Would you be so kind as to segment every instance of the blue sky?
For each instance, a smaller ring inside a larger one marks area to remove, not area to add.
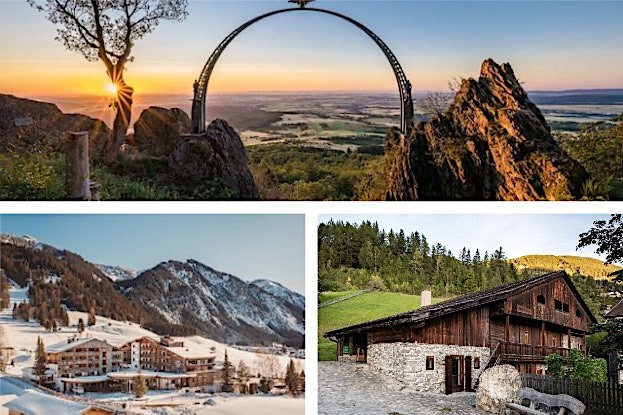
[[[391,47],[417,90],[443,90],[454,76],[477,76],[481,61],[490,56],[500,62],[510,62],[527,89],[549,89],[623,87],[623,1],[328,1],[317,0],[312,6],[338,11],[358,20],[374,31]],[[374,43],[355,27],[334,17],[313,13],[286,13],[258,23],[241,34],[223,54],[216,68],[210,87],[212,91],[341,89],[376,90],[393,90],[395,80],[386,60]],[[127,79],[137,86],[137,92],[187,92],[210,54],[223,38],[239,25],[261,13],[290,6],[286,1],[191,1],[188,19],[181,23],[164,22],[151,34],[136,43],[134,56],[137,60],[128,66]],[[12,40],[0,44],[0,60],[7,73],[0,81],[0,91],[41,90],[44,80],[49,88],[59,84],[61,75],[71,73],[75,85],[62,83],[63,90],[81,90],[80,79],[97,89],[106,82],[101,63],[88,63],[76,53],[65,51],[60,43],[53,40],[55,27],[21,1],[1,1],[0,6],[0,38]],[[27,74],[23,65],[39,71],[37,76]]]
[[[300,215],[0,215],[0,230],[4,233],[34,236],[41,242],[77,253],[90,262],[124,266],[137,270],[148,269],[163,261],[195,259],[218,270],[230,273],[248,281],[261,278],[271,279],[304,295],[304,217]]]
[[[594,246],[575,251],[579,234],[590,229],[595,220],[609,219],[611,215],[573,215],[569,214],[551,215],[541,214],[519,215],[509,214],[463,215],[319,215],[319,222],[326,222],[331,219],[360,223],[364,220],[378,221],[380,227],[385,229],[404,230],[407,234],[417,231],[426,236],[430,245],[440,243],[452,251],[453,255],[458,256],[463,247],[471,249],[472,255],[478,248],[482,256],[486,250],[490,253],[502,246],[508,259],[530,254],[576,255],[604,259],[594,253]]]

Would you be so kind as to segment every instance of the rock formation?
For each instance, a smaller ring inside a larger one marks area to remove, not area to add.
[[[580,197],[583,184],[589,177],[582,166],[563,151],[555,141],[543,116],[524,91],[509,64],[500,65],[489,59],[482,64],[480,79],[465,79],[448,110],[415,127],[407,138],[393,129],[388,133],[386,148],[390,158],[386,199],[393,200],[566,200]]]
[[[257,199],[259,194],[251,173],[248,167],[246,153],[240,137],[226,121],[218,120],[213,121],[204,135],[190,135],[190,117],[182,110],[177,108],[169,109],[157,107],[150,107],[143,111],[134,126],[134,136],[130,141],[134,144],[141,155],[153,157],[168,158],[170,162],[170,168],[178,183],[182,183],[185,188],[196,189],[196,198],[214,198]]]
[[[506,402],[514,402],[515,400],[517,391],[521,388],[522,384],[521,378],[519,372],[513,367],[509,365],[498,365],[484,371],[481,375],[479,381],[479,385],[476,394],[476,405],[477,409],[496,414],[499,414],[505,407]]]
[[[248,162],[244,146],[240,137],[226,121],[217,119],[210,124],[205,134],[201,135],[186,135],[173,152],[173,166],[189,185],[199,186],[209,181],[219,181],[228,190],[228,194],[222,197],[238,199],[259,199],[259,192],[248,166]]]
[[[134,132],[133,143],[140,152],[154,156],[170,156],[175,148],[179,145],[181,136],[190,132],[190,118],[184,111],[178,108],[167,109],[159,107],[152,106],[143,111],[134,126]]]
[[[80,114],[65,114],[54,104],[20,98],[10,95],[0,94],[0,152],[16,151],[22,153],[41,151],[62,151],[63,142],[68,132],[83,131],[89,131],[89,139],[91,158],[100,154],[103,150],[109,134],[109,128],[102,121]]]

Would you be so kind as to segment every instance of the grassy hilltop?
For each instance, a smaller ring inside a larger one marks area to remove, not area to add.
[[[519,269],[550,270],[552,271],[563,270],[572,276],[578,269],[582,275],[591,276],[596,279],[611,279],[608,275],[622,268],[615,265],[604,265],[603,261],[598,259],[578,256],[538,255],[527,255],[515,259],[509,260]]]

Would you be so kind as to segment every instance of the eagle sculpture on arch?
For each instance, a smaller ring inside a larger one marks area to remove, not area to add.
[[[290,3],[298,4],[301,8],[305,8],[308,3],[315,1],[316,0],[289,0],[289,4]]]

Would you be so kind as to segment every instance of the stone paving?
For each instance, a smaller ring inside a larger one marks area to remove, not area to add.
[[[349,363],[327,362],[319,362],[318,370],[319,374],[318,393],[318,415],[437,415],[441,414],[456,415],[483,415],[487,413],[475,409],[475,393],[458,393],[450,395],[445,395],[413,391],[406,388],[399,382],[381,374],[366,365]]]

